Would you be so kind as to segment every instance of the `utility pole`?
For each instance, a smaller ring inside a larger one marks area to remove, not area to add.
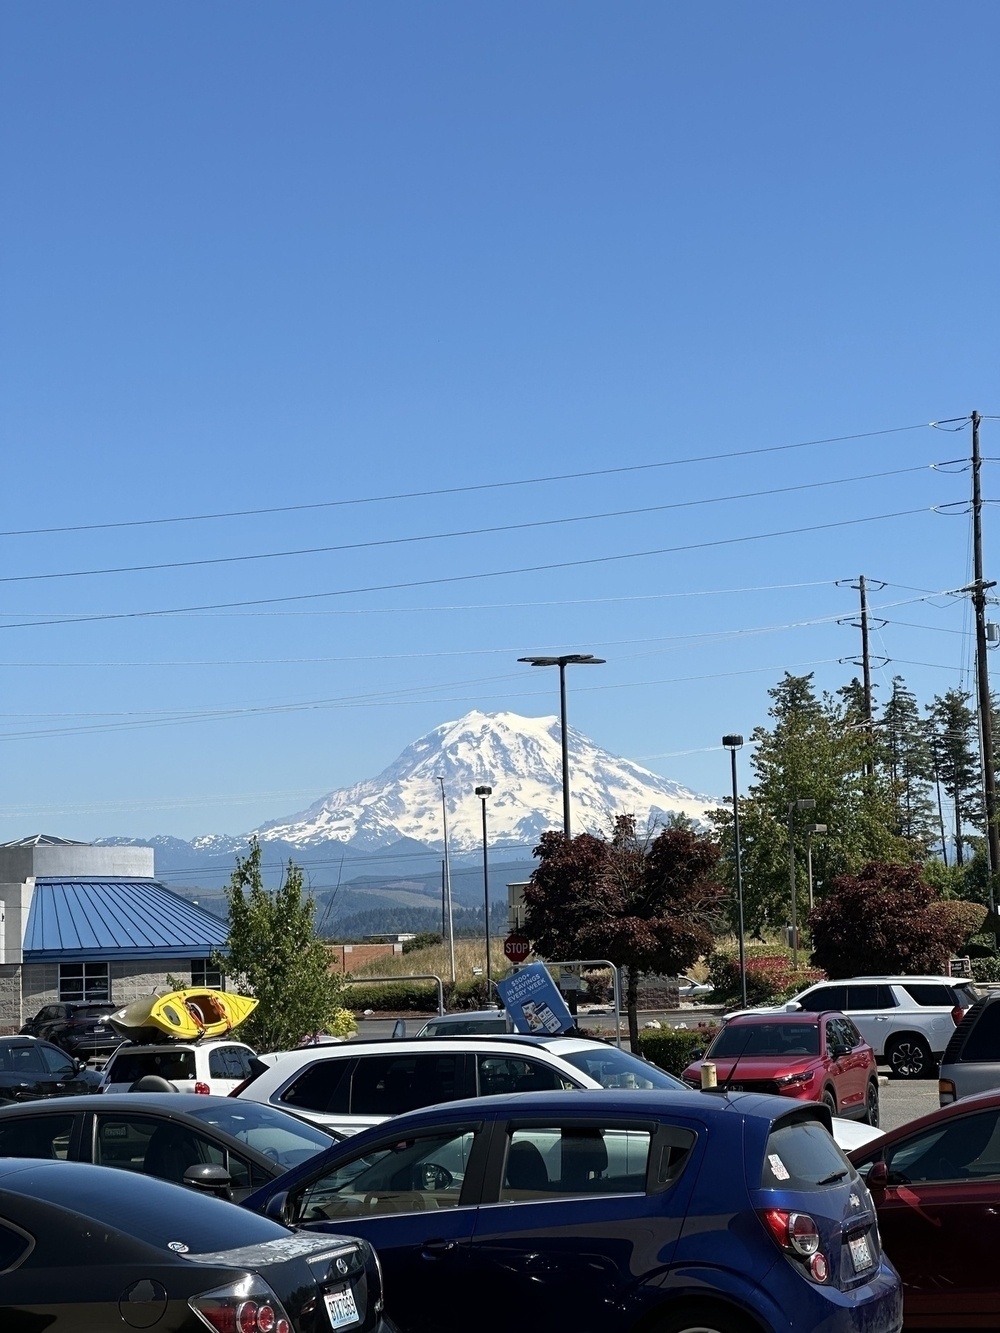
[[[982,528],[981,463],[979,435],[980,414],[974,411],[971,416],[972,428],[972,499],[974,582],[963,591],[971,591],[975,613],[977,672],[981,752],[990,875],[990,906],[994,909],[993,877],[1000,869],[1000,831],[997,824],[997,805],[992,730],[992,713],[987,660],[986,589],[996,586],[994,581],[985,581],[983,571]]]
[[[868,742],[864,762],[864,772],[866,779],[874,775],[874,717],[871,673],[872,667],[872,656],[870,650],[870,622],[867,599],[868,583],[865,575],[860,574],[857,583],[844,580],[838,581],[838,586],[847,586],[860,593],[860,619],[847,618],[840,620],[839,624],[848,624],[861,630],[862,649],[861,657],[841,660],[861,667],[863,675],[863,691],[864,725]],[[889,659],[884,656],[879,656],[876,663],[880,666],[887,666]],[[875,623],[875,628],[881,628],[888,622],[879,618]],[[876,591],[886,587],[884,581],[876,580]]]

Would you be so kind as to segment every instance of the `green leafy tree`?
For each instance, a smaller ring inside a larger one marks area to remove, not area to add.
[[[322,1031],[337,1023],[343,987],[340,977],[329,971],[326,946],[316,935],[313,900],[304,893],[302,871],[290,861],[279,888],[271,893],[263,887],[260,844],[253,838],[247,857],[238,857],[226,894],[229,911],[229,934],[225,954],[215,954],[212,962],[226,973],[237,989],[257,997],[259,1004],[241,1028],[241,1035],[260,1051],[280,1050],[295,1046],[305,1035]]]
[[[977,747],[978,728],[976,715],[970,704],[971,696],[968,692],[952,689],[934,699],[928,710],[937,775],[952,805],[956,863],[961,867],[965,858],[966,830],[969,825],[981,828],[984,823],[980,787],[980,770]]]
[[[583,834],[569,840],[560,832],[546,832],[534,852],[539,861],[525,890],[525,931],[538,954],[549,959],[606,959],[623,970],[630,1039],[638,1040],[637,1004],[639,979],[645,974],[677,975],[710,950],[725,891],[715,876],[720,850],[714,839],[696,831],[684,821],[674,821],[652,837],[637,832],[633,817],[618,817],[609,838]]]

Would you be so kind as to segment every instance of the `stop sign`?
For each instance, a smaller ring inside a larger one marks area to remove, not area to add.
[[[527,958],[531,951],[531,944],[527,937],[513,932],[505,938],[503,946],[505,956],[510,961],[515,963],[522,962]]]

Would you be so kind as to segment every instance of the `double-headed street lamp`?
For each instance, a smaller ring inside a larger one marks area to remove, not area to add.
[[[793,971],[798,969],[798,939],[797,918],[796,869],[794,839],[794,814],[795,810],[815,809],[816,800],[808,797],[788,801],[787,813],[788,827],[788,852],[791,907],[791,941],[793,957]]]
[[[829,827],[824,823],[814,823],[806,826],[807,844],[807,874],[809,910],[812,911],[814,905],[813,896],[812,842],[813,835],[825,835]]]
[[[488,798],[492,793],[492,787],[485,785],[475,787],[475,795],[481,799],[482,809],[483,869],[485,917],[487,998],[489,1003],[492,989],[490,913],[488,871],[488,848],[486,803]]]
[[[739,823],[737,771],[736,753],[744,744],[743,736],[738,734],[727,734],[722,739],[722,745],[731,752],[734,847],[735,879],[738,914],[738,937],[741,1002],[743,1008],[747,1008],[747,989],[743,897],[741,867],[741,849]]]
[[[570,796],[568,761],[567,713],[566,704],[565,669],[566,665],[595,665],[604,664],[606,660],[590,654],[569,654],[560,656],[530,656],[517,659],[521,662],[540,667],[558,666],[560,679],[561,727],[563,807],[564,811],[564,835],[568,841],[571,835]]]

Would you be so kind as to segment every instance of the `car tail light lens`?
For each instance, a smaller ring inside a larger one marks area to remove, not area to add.
[[[805,1265],[811,1277],[818,1282],[825,1282],[829,1274],[828,1262],[820,1247],[821,1237],[815,1220],[808,1214],[780,1209],[767,1209],[759,1214],[772,1237],[785,1252],[798,1259],[808,1261]]]
[[[194,1087],[194,1092],[198,1094],[211,1095],[210,1085],[202,1081],[196,1081]]]
[[[939,1105],[943,1106],[951,1104],[957,1100],[956,1091],[956,1087],[953,1081],[949,1079],[939,1079]]]
[[[212,1333],[292,1333],[291,1322],[280,1301],[265,1281],[256,1274],[226,1287],[216,1289],[191,1298],[187,1304]]]
[[[961,1023],[964,1016],[965,1011],[963,1007],[959,1005],[954,1007],[951,1012],[952,1019],[956,1026]]]

